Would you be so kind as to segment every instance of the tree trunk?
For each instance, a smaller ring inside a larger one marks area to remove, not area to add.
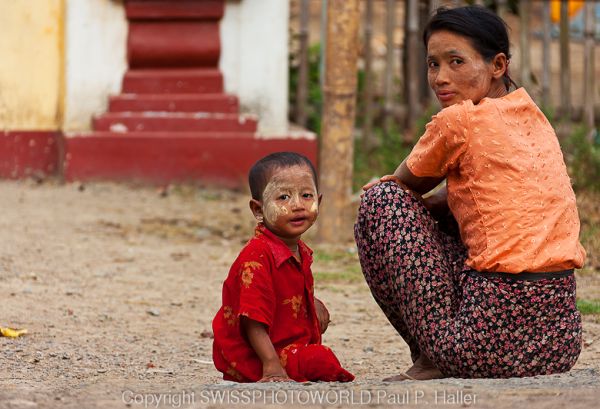
[[[306,105],[308,86],[308,71],[309,57],[308,53],[309,43],[309,0],[302,0],[300,4],[300,24],[299,41],[300,45],[299,56],[299,72],[296,96],[296,123],[303,127],[306,127]]]
[[[585,16],[584,37],[584,100],[583,104],[584,122],[588,130],[588,139],[592,142],[595,135],[595,120],[594,116],[595,112],[595,66],[594,61],[595,57],[594,53],[595,43],[595,13],[596,1],[588,1],[584,7]]]
[[[393,119],[393,109],[394,87],[393,81],[394,71],[394,40],[395,18],[395,0],[386,0],[386,62],[384,82],[384,128],[386,137],[388,137]]]
[[[528,92],[531,92],[531,77],[530,54],[530,33],[529,29],[530,25],[531,4],[530,0],[520,0],[519,5],[520,29],[520,53],[521,59],[520,70],[520,74],[522,85]]]
[[[551,77],[551,25],[550,2],[549,0],[545,0],[542,7],[543,30],[542,69],[541,87],[542,89],[542,106],[548,109],[551,105],[551,97],[550,93]]]
[[[338,243],[351,237],[351,231],[345,229],[345,222],[349,220],[347,212],[352,191],[353,153],[353,135],[357,79],[358,40],[359,24],[359,0],[328,0],[327,15],[327,59],[326,71],[322,133],[319,167],[321,192],[324,196],[320,220],[319,237],[321,241]]]
[[[366,0],[365,26],[364,43],[365,77],[363,96],[363,124],[362,147],[366,152],[370,152],[375,145],[373,138],[372,125],[373,98],[372,67],[372,46],[373,20],[373,0]]]
[[[561,102],[561,117],[569,121],[571,120],[571,98],[570,93],[571,89],[570,80],[570,73],[569,36],[569,26],[568,5],[568,1],[561,1],[560,6],[560,59],[561,65],[560,80]]]

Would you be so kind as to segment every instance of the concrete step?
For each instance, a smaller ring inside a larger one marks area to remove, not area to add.
[[[223,132],[244,132],[255,133],[257,128],[257,117],[253,115],[246,115],[211,113],[151,112],[113,112],[100,115],[93,118],[93,129],[97,131],[127,132],[148,131],[155,132],[159,131],[182,132],[210,132],[214,131]]]
[[[187,1],[159,0],[130,0],[125,3],[125,7],[127,18],[134,20],[138,19],[143,20],[174,20],[188,19],[199,20],[218,20],[222,18],[224,11],[224,0],[206,0],[193,2]]]
[[[255,134],[252,132],[238,132],[216,131],[208,131],[184,132],[162,131],[134,131],[130,132],[124,131],[116,131],[94,131],[73,133],[69,133],[67,137],[73,137],[77,136],[84,137],[113,138],[122,138],[126,137],[134,139],[150,138],[151,139],[161,138],[170,139],[178,138],[184,140],[192,138],[211,139],[217,139],[221,138],[228,139],[234,138],[239,139],[251,139],[255,138]]]
[[[225,94],[198,94],[194,95],[188,94],[122,94],[109,97],[109,112],[125,112],[130,111],[135,112],[154,111],[177,112],[201,112],[224,113],[237,113],[239,108],[238,100],[236,96]]]
[[[62,139],[62,135],[57,131],[14,131],[6,130],[0,132],[0,179],[17,179],[30,177],[39,178],[57,174],[59,167],[60,148]]]
[[[220,40],[219,23],[215,20],[129,20],[127,42],[127,60],[130,68],[136,68],[213,67],[218,67],[220,55]]]
[[[64,173],[67,181],[88,181],[97,180],[120,181],[137,181],[153,184],[191,181],[231,188],[244,188],[247,184],[247,172],[254,162],[265,155],[278,151],[295,151],[306,156],[316,164],[317,156],[317,138],[292,138],[288,136],[266,139],[257,138],[238,133],[220,134],[196,133],[115,133],[93,132],[92,133],[70,134],[65,136],[65,152]]]
[[[177,94],[194,93],[192,94],[204,93],[219,94],[223,92],[223,78],[221,73],[218,69],[212,68],[204,69],[146,69],[128,70],[125,75],[123,80],[122,89],[123,93],[142,94],[151,94],[172,93]]]

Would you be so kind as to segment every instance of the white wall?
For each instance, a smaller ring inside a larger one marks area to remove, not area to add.
[[[90,128],[92,115],[106,110],[109,94],[119,94],[123,75],[127,68],[126,51],[126,43],[128,28],[122,0],[66,0],[66,22],[65,43],[66,85],[65,112],[63,130],[68,131],[86,130]]]
[[[286,135],[288,124],[287,118],[288,100],[288,38],[289,0],[227,0],[224,17],[220,24],[221,46],[220,68],[224,76],[226,92],[237,94],[240,100],[242,111],[257,114],[260,118],[258,131],[264,136]]]

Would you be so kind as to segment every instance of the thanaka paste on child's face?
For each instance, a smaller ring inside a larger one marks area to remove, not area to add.
[[[275,170],[263,192],[261,204],[262,215],[267,228],[284,240],[292,242],[297,241],[300,237],[315,221],[318,215],[319,200],[313,174],[307,166],[294,166],[287,168],[283,168]]]

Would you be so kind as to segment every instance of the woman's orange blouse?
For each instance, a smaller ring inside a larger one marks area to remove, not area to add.
[[[501,98],[485,98],[476,105],[469,100],[446,108],[434,116],[407,159],[407,167],[417,177],[447,177],[448,204],[459,225],[462,239],[468,250],[467,265],[479,271],[519,273],[524,271],[535,272],[547,272],[581,267],[585,259],[585,251],[578,240],[580,225],[576,202],[557,137],[551,125],[524,89],[521,88]]]

